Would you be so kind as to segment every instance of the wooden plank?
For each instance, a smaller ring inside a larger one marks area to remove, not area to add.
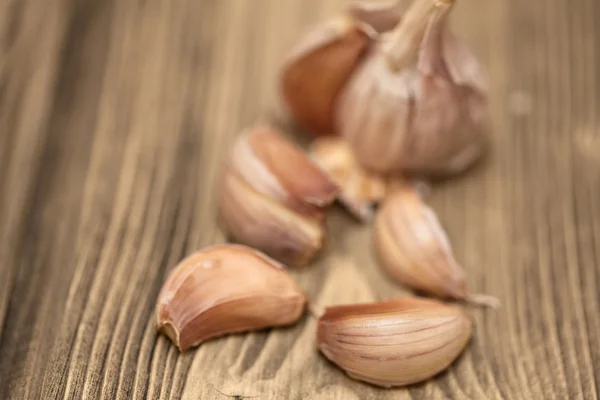
[[[225,240],[216,222],[219,169],[228,146],[239,132],[262,118],[272,118],[277,101],[275,80],[281,58],[305,28],[335,13],[345,0],[199,0],[47,0],[4,0],[0,2],[0,394],[5,398],[218,399],[252,397],[263,399],[579,399],[598,398],[600,379],[595,371],[600,367],[600,167],[600,72],[596,67],[600,61],[600,5],[594,0],[547,0],[488,2],[461,0],[453,17],[453,28],[474,48],[489,71],[492,93],[493,153],[485,164],[458,180],[436,185],[430,200],[449,233],[473,291],[494,294],[504,303],[498,311],[470,309],[477,329],[467,351],[449,371],[430,381],[410,388],[385,391],[351,380],[315,351],[315,320],[308,316],[291,328],[231,336],[211,341],[183,355],[153,330],[153,301],[170,268],[191,251]],[[389,281],[381,272],[370,249],[371,233],[335,206],[329,218],[330,241],[324,255],[309,268],[290,272],[318,306],[389,298],[410,293]]]

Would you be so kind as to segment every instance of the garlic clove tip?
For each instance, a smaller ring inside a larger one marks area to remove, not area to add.
[[[502,305],[501,301],[497,298],[493,296],[484,294],[468,294],[464,296],[464,300],[468,303],[475,305],[487,307],[494,309],[500,308]]]

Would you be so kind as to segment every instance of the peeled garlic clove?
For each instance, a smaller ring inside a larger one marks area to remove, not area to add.
[[[383,174],[406,172],[429,175],[442,175],[460,172],[472,165],[483,154],[486,147],[486,135],[489,130],[487,92],[480,66],[469,50],[446,31],[446,22],[454,0],[415,0],[394,30],[383,35],[355,72],[340,95],[336,111],[336,130],[348,140],[359,162],[367,168]]]
[[[466,274],[454,258],[450,243],[434,211],[423,202],[414,187],[404,186],[396,189],[384,202],[376,217],[374,233],[375,248],[379,262],[386,272],[398,282],[437,297],[458,299],[490,306],[499,306],[497,299],[487,296],[470,294],[466,287]]]
[[[205,249],[186,258],[174,269],[164,284],[157,300],[156,311],[157,329],[171,339],[182,352],[207,340],[228,334],[294,324],[302,316],[306,302],[306,296],[280,264],[260,253],[244,246],[234,245],[223,245]]]
[[[386,195],[388,184],[387,180],[380,176],[367,171],[358,164],[347,141],[339,137],[324,137],[316,139],[311,143],[309,151],[313,160],[325,171],[329,174],[341,189],[338,199],[354,216],[363,221],[370,221],[374,216],[374,208]]]
[[[222,178],[220,209],[221,220],[226,230],[237,242],[254,247],[283,262],[293,265],[305,264],[322,247],[325,235],[324,216],[324,209],[334,201],[339,189],[335,183],[297,147],[285,139],[275,130],[267,126],[259,126],[243,134],[234,144]]]
[[[391,2],[380,4],[357,2],[349,6],[343,14],[314,28],[300,41],[286,58],[281,70],[280,89],[284,101],[293,117],[312,134],[317,136],[334,134],[334,111],[338,96],[357,66],[363,58],[370,44],[379,33],[391,28],[395,25],[393,16],[399,14],[400,1],[395,0]]]
[[[457,307],[446,305],[438,301],[418,298],[403,298],[371,304],[362,304],[330,307],[318,321],[317,346],[324,355],[347,373],[352,378],[383,387],[403,386],[423,381],[446,369],[461,353],[470,339],[472,328],[471,320]]]

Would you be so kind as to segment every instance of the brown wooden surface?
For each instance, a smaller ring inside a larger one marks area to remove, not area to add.
[[[594,399],[600,387],[600,120],[600,3],[596,0],[461,0],[452,18],[457,32],[471,44],[488,68],[491,76],[494,123],[494,153],[486,163],[463,178],[434,188],[431,201],[448,231],[474,291],[497,295],[504,304],[498,311],[472,310],[477,330],[464,356],[446,373],[424,385],[387,392],[350,380],[314,350],[315,321],[307,317],[290,329],[239,335],[212,341],[182,356],[165,338],[155,335],[152,314],[155,298],[168,270],[190,251],[225,240],[216,223],[217,204],[214,191],[219,165],[228,144],[242,128],[270,113],[278,61],[305,27],[335,12],[344,0],[0,0],[0,398],[224,399],[229,396],[256,396],[261,399]],[[318,305],[372,300],[406,294],[382,275],[371,254],[369,231],[335,208],[328,222],[332,233],[327,252],[311,268],[292,273]]]

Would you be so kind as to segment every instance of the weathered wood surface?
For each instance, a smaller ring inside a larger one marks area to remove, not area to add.
[[[152,317],[153,302],[169,268],[190,251],[225,240],[217,226],[215,188],[219,164],[230,141],[244,127],[269,114],[278,61],[305,27],[335,12],[344,0],[0,0],[0,397],[8,399],[102,398],[133,399],[218,399],[230,396],[256,396],[261,399],[597,399],[600,386],[600,129],[600,4],[595,0],[462,0],[454,13],[455,30],[471,44],[489,69],[493,91],[494,153],[486,163],[463,178],[436,187],[431,198],[470,277],[472,289],[498,296],[505,305],[497,311],[472,310],[477,332],[463,357],[446,373],[426,384],[387,392],[348,379],[314,350],[315,321],[308,317],[290,329],[234,336],[212,341],[182,356],[165,338],[155,335]],[[369,228],[358,225],[337,208],[329,219],[332,237],[326,254],[310,268],[293,274],[318,305],[371,300],[405,294],[381,274],[369,249]]]

